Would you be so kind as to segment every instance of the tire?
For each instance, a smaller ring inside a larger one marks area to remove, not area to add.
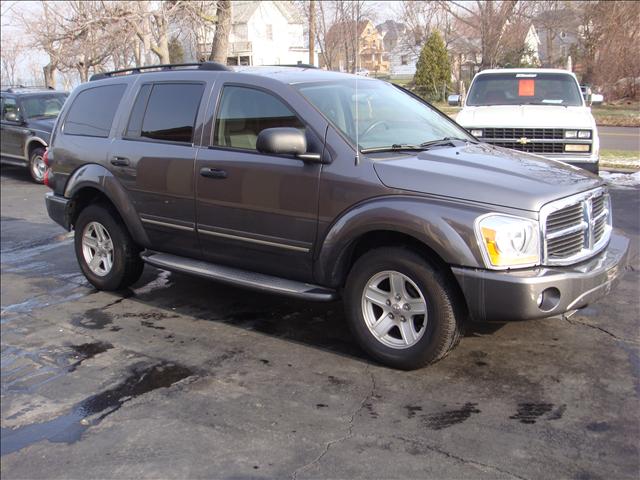
[[[144,267],[144,263],[139,256],[140,248],[136,245],[119,215],[112,206],[103,204],[92,204],[81,211],[76,222],[74,242],[76,256],[81,269],[86,278],[96,289],[111,291],[123,289],[135,283],[140,277]],[[97,256],[97,265],[90,265],[89,260]],[[104,229],[101,242],[100,228]],[[109,256],[109,244],[112,248]],[[83,237],[89,237],[86,241]],[[97,243],[103,244],[98,247]]]
[[[29,172],[34,182],[41,184],[43,184],[44,180],[44,174],[47,168],[44,163],[43,158],[45,151],[45,147],[39,147],[32,150],[29,159]]]
[[[440,360],[459,342],[464,309],[452,282],[445,273],[435,268],[413,251],[405,248],[388,247],[372,250],[358,259],[348,275],[345,291],[345,307],[349,326],[360,346],[376,360],[390,367],[407,370],[416,369]],[[400,299],[393,294],[401,289],[403,292]],[[375,302],[364,297],[365,290]],[[392,282],[401,288],[391,289]],[[419,315],[422,309],[427,315]],[[377,289],[367,289],[373,285]]]

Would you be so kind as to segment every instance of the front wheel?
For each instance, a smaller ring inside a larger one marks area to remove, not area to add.
[[[44,157],[45,149],[40,147],[33,149],[30,155],[29,160],[29,171],[32,178],[35,182],[41,184],[44,182],[44,178],[47,167],[46,163],[44,161]]]
[[[345,291],[345,307],[350,328],[362,348],[378,361],[389,366],[408,370],[422,367],[443,358],[457,343],[460,337],[460,324],[462,315],[455,289],[447,275],[435,268],[411,250],[393,247],[373,250],[360,257],[349,274]]]
[[[99,290],[117,290],[125,288],[136,282],[140,277],[144,268],[144,264],[139,255],[140,249],[134,242],[118,214],[111,206],[100,204],[92,204],[81,211],[75,226],[75,236],[74,240],[76,257],[83,273],[90,283]]]

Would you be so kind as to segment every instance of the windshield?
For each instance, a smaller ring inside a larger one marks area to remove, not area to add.
[[[548,105],[583,106],[581,93],[573,76],[565,74],[547,73],[497,73],[495,74],[481,74],[476,77],[469,92],[466,104],[468,106],[508,105]]]
[[[50,94],[48,95],[30,95],[21,99],[21,106],[23,114],[26,119],[39,118],[53,118],[57,117],[67,97],[67,94]]]
[[[356,80],[350,80],[296,85],[299,90],[333,125],[362,150],[404,145],[418,146],[424,143],[445,138],[461,138],[467,140],[474,140],[463,129],[445,118],[436,111],[393,86],[381,81],[359,79],[356,86]]]

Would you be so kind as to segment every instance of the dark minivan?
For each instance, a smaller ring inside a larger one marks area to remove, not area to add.
[[[67,229],[75,229],[75,250],[82,272],[97,289],[118,290],[137,282],[145,264],[246,287],[317,301],[344,299],[348,325],[361,346],[377,360],[397,368],[416,368],[442,358],[458,341],[464,320],[501,320],[543,318],[583,307],[610,291],[626,261],[627,240],[612,230],[610,197],[600,178],[557,161],[481,143],[443,114],[409,92],[383,81],[309,68],[252,67],[231,71],[221,65],[207,63],[128,70],[99,75],[75,89],[64,108],[53,132],[46,183],[54,190],[45,197],[50,216]]]

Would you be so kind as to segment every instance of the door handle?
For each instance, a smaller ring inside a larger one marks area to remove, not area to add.
[[[125,157],[116,156],[111,159],[110,163],[115,166],[128,166],[130,163],[129,159]]]
[[[200,171],[200,175],[204,177],[212,178],[217,179],[226,179],[227,177],[227,172],[224,170],[213,168],[201,168]]]

